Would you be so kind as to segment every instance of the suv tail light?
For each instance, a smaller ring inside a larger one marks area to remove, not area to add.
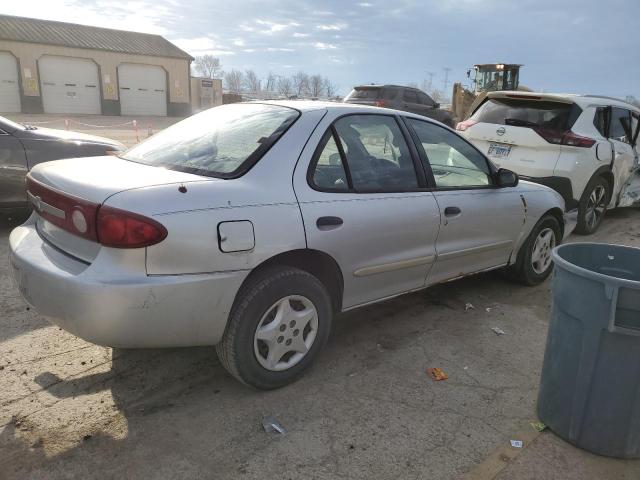
[[[382,107],[382,108],[386,107],[386,101],[384,100],[377,100],[375,104],[376,107]]]
[[[466,120],[458,123],[455,128],[458,131],[465,131],[472,126],[478,123],[477,121],[470,119]]]
[[[103,205],[99,208],[96,221],[97,227],[97,234],[99,243],[106,246],[117,248],[136,248],[145,247],[159,243],[166,238],[167,234],[166,228],[158,222],[152,219],[130,212]]]
[[[575,147],[590,148],[596,143],[596,140],[579,135],[571,131],[563,131],[535,128],[534,131],[540,135],[544,139],[548,142],[554,144],[571,146]]]
[[[167,235],[167,230],[163,225],[152,219],[130,212],[92,202],[55,190],[40,183],[27,176],[27,193],[30,200],[39,215],[51,223],[72,234],[103,245],[116,248],[139,248],[153,245],[165,239]]]

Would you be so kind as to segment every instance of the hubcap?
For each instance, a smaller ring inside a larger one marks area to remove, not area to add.
[[[288,369],[300,362],[309,351],[317,335],[318,327],[318,315],[314,304],[304,296],[290,295],[279,300],[268,309],[259,323],[254,336],[254,352],[258,361],[265,369],[273,371],[280,371]]]
[[[598,224],[604,214],[606,207],[606,190],[604,186],[598,184],[590,194],[586,209],[585,218],[589,230],[593,230]]]
[[[535,273],[542,274],[548,269],[551,263],[551,252],[555,246],[556,241],[554,231],[550,228],[545,228],[540,232],[535,241],[531,258],[532,267]]]

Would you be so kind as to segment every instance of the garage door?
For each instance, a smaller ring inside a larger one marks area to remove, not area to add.
[[[123,64],[118,67],[118,75],[121,110],[121,115],[137,115],[166,116],[167,112],[166,73],[161,67],[148,65],[132,64]]]
[[[18,77],[18,71],[17,62],[14,56],[6,52],[0,52],[0,112],[5,113],[13,113],[21,111],[20,104],[20,97]]]
[[[43,56],[38,62],[42,91],[43,106],[46,113],[101,114],[98,70],[97,66],[92,60],[71,57]]]

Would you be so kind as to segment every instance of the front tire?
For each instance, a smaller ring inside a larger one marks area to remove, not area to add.
[[[224,367],[236,378],[247,385],[264,390],[279,388],[298,379],[311,364],[327,340],[331,328],[332,316],[331,300],[324,285],[314,276],[304,271],[290,267],[275,267],[266,270],[249,279],[239,292],[231,312],[223,338],[215,348]]]
[[[549,275],[553,269],[553,263],[551,257],[551,253],[554,247],[560,243],[562,237],[560,225],[557,219],[551,215],[544,215],[532,230],[529,236],[519,251],[516,263],[512,271],[516,280],[526,285],[531,286],[537,285],[543,282]]]
[[[605,215],[611,196],[611,188],[608,182],[602,177],[598,176],[593,178],[588,184],[584,191],[579,203],[578,212],[578,222],[576,228],[577,233],[585,235],[589,235],[595,232],[599,227]]]

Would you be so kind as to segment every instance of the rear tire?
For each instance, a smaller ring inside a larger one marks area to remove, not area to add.
[[[311,364],[326,342],[331,328],[332,316],[331,300],[324,285],[313,275],[293,267],[273,267],[259,273],[242,287],[235,300],[223,338],[215,349],[225,369],[243,383],[257,389],[268,390],[282,387],[298,379]]]
[[[579,203],[578,212],[578,221],[575,232],[584,235],[593,234],[599,227],[605,215],[611,196],[611,188],[608,182],[600,175],[591,179],[584,191]]]
[[[525,285],[534,286],[543,282],[549,275],[553,269],[553,263],[551,260],[551,252],[555,246],[560,244],[562,236],[560,224],[554,216],[550,215],[545,215],[540,219],[519,251],[516,263],[511,269],[512,276],[515,280]]]

